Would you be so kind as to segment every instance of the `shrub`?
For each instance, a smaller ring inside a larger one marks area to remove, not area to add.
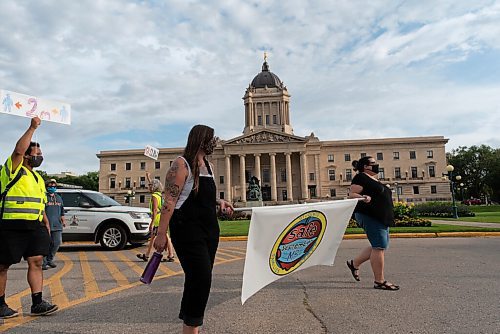
[[[415,206],[415,210],[417,215],[423,217],[453,217],[453,211],[451,202],[425,202]],[[469,207],[465,205],[459,204],[457,206],[457,212],[459,217],[471,217],[475,216],[475,213],[471,211]]]
[[[427,227],[431,226],[431,222],[429,220],[417,217],[418,216],[415,204],[414,203],[400,202],[395,202],[393,210],[394,210],[394,224],[391,226],[400,227]],[[355,219],[350,219],[348,227],[359,227],[356,223]]]

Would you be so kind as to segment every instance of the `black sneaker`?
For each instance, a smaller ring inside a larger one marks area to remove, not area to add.
[[[57,311],[58,307],[57,305],[53,305],[48,302],[44,300],[42,300],[42,302],[38,304],[34,305],[31,306],[31,314],[29,315],[33,316],[48,315],[56,311]]]
[[[20,314],[16,311],[12,309],[5,304],[0,306],[0,319],[6,319],[15,317],[19,315]]]
[[[57,266],[58,265],[53,262],[48,262],[48,264],[47,265],[52,268],[56,268]]]

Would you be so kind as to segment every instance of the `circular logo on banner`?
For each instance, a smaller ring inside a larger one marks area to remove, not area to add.
[[[291,273],[303,264],[313,253],[322,240],[326,228],[327,222],[326,216],[320,211],[313,210],[300,215],[289,224],[280,235],[273,246],[270,256],[269,262],[271,271],[277,275],[285,275]]]

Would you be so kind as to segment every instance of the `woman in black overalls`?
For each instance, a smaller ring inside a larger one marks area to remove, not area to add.
[[[165,235],[169,225],[172,242],[185,274],[184,289],[179,316],[184,322],[183,333],[198,333],[198,327],[202,325],[204,313],[209,295],[212,277],[212,271],[219,240],[219,228],[216,211],[217,203],[227,214],[232,214],[232,207],[230,203],[216,198],[216,189],[212,169],[205,156],[211,155],[216,144],[216,139],[212,128],[202,125],[197,125],[191,129],[183,156],[176,159],[168,171],[165,184],[165,204],[163,208],[158,233],[154,244],[156,251],[163,251],[165,247]]]

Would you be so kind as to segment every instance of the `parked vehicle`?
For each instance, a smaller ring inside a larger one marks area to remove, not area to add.
[[[465,199],[465,200],[461,202],[466,205],[478,205],[482,204],[482,201],[480,199],[472,198],[470,199]]]
[[[150,214],[147,208],[124,206],[104,194],[94,191],[78,189],[58,189],[58,193],[63,199],[67,226],[63,231],[63,241],[92,241],[96,243],[100,243],[102,247],[111,250],[118,250],[123,249],[128,242],[132,244],[142,244],[148,240],[149,236],[149,232]]]

